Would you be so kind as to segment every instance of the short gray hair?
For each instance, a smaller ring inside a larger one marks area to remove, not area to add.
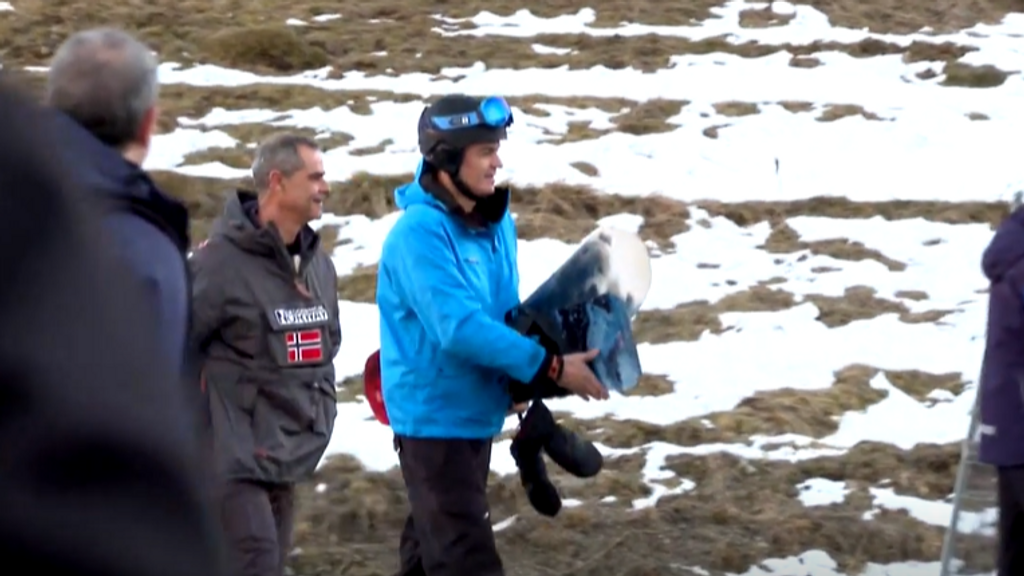
[[[145,45],[126,32],[115,28],[97,28],[75,33],[62,44],[51,61],[46,88],[46,103],[67,114],[102,141],[110,146],[121,147],[132,142],[136,137],[147,112],[156,104],[159,92],[157,72],[158,60]]]
[[[271,171],[277,171],[286,176],[291,176],[306,166],[300,154],[300,150],[304,147],[314,150],[320,150],[319,144],[313,139],[302,135],[290,133],[281,133],[273,135],[262,141],[256,151],[252,167],[252,175],[255,188],[260,192],[266,191],[270,185],[270,175]]]

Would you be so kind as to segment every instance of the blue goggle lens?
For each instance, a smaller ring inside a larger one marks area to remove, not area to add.
[[[498,128],[505,127],[508,123],[512,115],[510,107],[504,98],[496,96],[492,96],[483,100],[480,106],[480,113],[483,118],[484,123],[490,126]]]
[[[452,130],[471,127],[485,124],[494,128],[502,128],[510,125],[512,118],[511,108],[503,97],[492,96],[484,99],[481,103],[477,111],[467,114],[460,114],[448,116],[436,117],[431,119],[432,123],[441,130]]]

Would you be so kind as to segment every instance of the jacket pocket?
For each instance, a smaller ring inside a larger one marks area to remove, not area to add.
[[[298,442],[295,438],[303,435],[329,437],[333,430],[337,410],[334,389],[325,382],[305,383],[293,382],[282,385],[264,385],[259,387],[254,404],[252,427],[258,443],[268,450]]]
[[[264,385],[259,387],[255,405],[254,422],[255,427],[282,431],[294,434],[313,431],[318,415],[318,401],[323,395],[315,385],[296,382],[288,382],[281,385]]]
[[[318,416],[314,423],[314,432],[329,438],[333,432],[335,421],[337,414],[337,394],[335,384],[327,379],[318,382],[317,389],[319,393],[317,396]]]

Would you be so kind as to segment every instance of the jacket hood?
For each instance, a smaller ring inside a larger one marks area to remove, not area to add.
[[[982,270],[991,282],[1002,280],[1010,270],[1024,258],[1024,206],[1017,208],[1009,217],[1004,220],[997,230],[992,240],[984,252],[982,260]]]
[[[510,199],[510,190],[506,188],[496,188],[494,194],[477,202],[473,210],[468,213],[456,202],[452,194],[439,183],[432,167],[421,159],[412,181],[395,189],[394,194],[395,203],[398,208],[404,210],[414,205],[423,204],[448,212],[477,227],[489,228],[503,219],[508,210]]]
[[[189,214],[183,203],[161,191],[142,168],[127,160],[115,149],[104,144],[73,119],[62,112],[54,110],[52,120],[63,141],[62,149],[72,157],[67,158],[67,164],[73,167],[75,176],[85,188],[101,195],[115,205],[120,205],[142,217],[161,229],[183,251],[189,247]]]
[[[254,192],[239,189],[229,192],[222,215],[214,222],[211,232],[211,237],[222,236],[248,252],[265,257],[282,259],[291,270],[289,247],[285,245],[274,224],[262,226],[258,218],[258,195]],[[310,226],[306,225],[300,229],[296,242],[291,247],[296,254],[308,261],[319,249],[320,237]]]
[[[415,173],[412,181],[395,189],[394,193],[394,197],[396,205],[400,210],[405,210],[411,206],[419,204],[426,204],[444,210],[448,209],[446,205],[423,188],[420,181],[424,173],[425,163],[421,160]]]

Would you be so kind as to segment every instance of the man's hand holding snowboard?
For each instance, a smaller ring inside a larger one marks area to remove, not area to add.
[[[599,350],[593,349],[585,352],[568,354],[562,357],[563,366],[557,384],[589,402],[592,399],[607,400],[609,396],[607,389],[601,384],[587,363],[593,360],[599,355]]]

